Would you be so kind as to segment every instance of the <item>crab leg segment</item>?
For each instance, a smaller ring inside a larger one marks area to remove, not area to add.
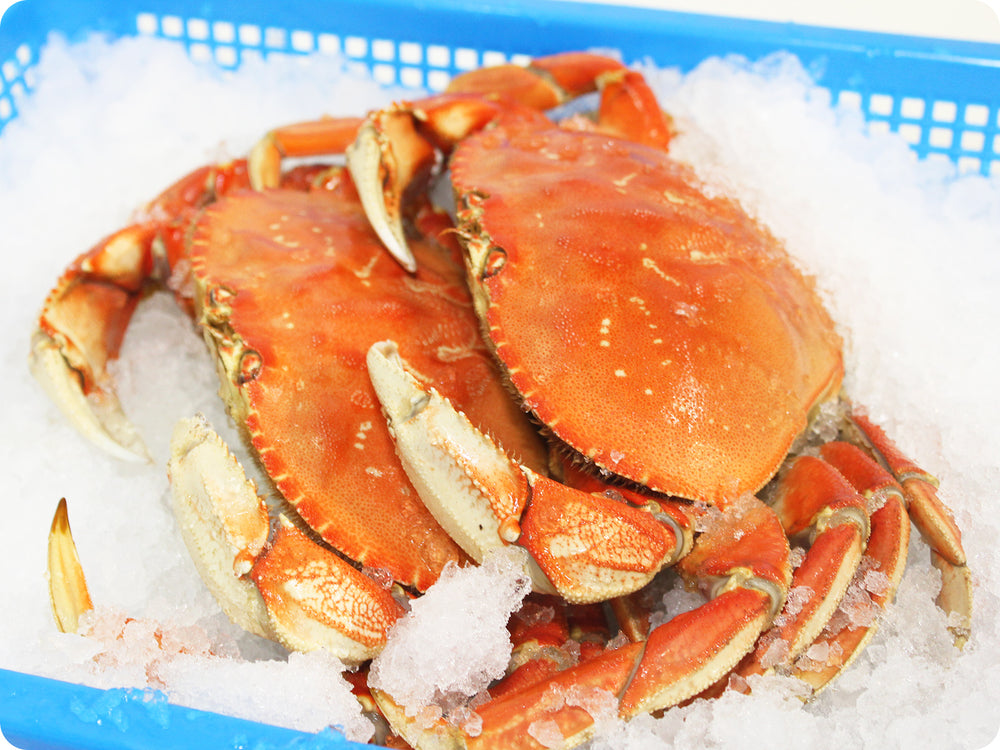
[[[782,605],[790,576],[789,551],[785,535],[773,512],[750,496],[709,521],[691,553],[677,565],[683,576],[710,596],[712,600],[655,628],[644,641],[603,649],[573,666],[523,685],[522,690],[507,690],[476,710],[482,720],[482,732],[473,738],[440,720],[429,728],[420,727],[387,694],[376,693],[380,705],[399,733],[417,747],[571,747],[589,739],[599,719],[617,716],[625,718],[675,705],[696,694],[728,672],[748,651]],[[557,729],[563,741],[533,744],[542,730],[554,741]]]
[[[663,567],[673,561],[683,545],[683,533],[671,516],[661,513],[654,502],[641,509],[611,498],[575,490],[536,474],[513,462],[434,389],[424,386],[405,368],[393,342],[373,344],[368,356],[369,373],[388,420],[402,464],[424,503],[446,531],[474,559],[480,562],[489,550],[515,542],[530,554],[525,564],[537,592],[556,593],[573,603],[600,601],[631,592],[643,587]]]
[[[257,190],[279,186],[281,182],[281,163],[284,158],[313,156],[334,153],[342,153],[355,138],[363,120],[359,118],[333,118],[327,117],[319,120],[302,122],[279,127],[266,134],[251,150],[248,156],[248,172],[252,187]]]
[[[403,226],[403,205],[407,196],[436,165],[439,152],[446,155],[467,136],[492,124],[501,123],[507,127],[541,130],[554,126],[539,113],[589,92],[601,91],[601,101],[596,123],[580,118],[569,118],[567,127],[604,132],[665,150],[672,134],[672,126],[643,77],[612,59],[580,52],[541,58],[525,68],[509,65],[472,71],[457,77],[442,95],[372,113],[357,134],[357,138],[347,153],[347,162],[371,225],[392,255],[408,270],[415,266],[407,246]]]
[[[184,253],[184,232],[189,216],[219,193],[247,181],[241,161],[226,165],[201,168],[181,179],[146,207],[136,223],[109,236],[76,259],[64,273],[44,304],[33,338],[30,362],[33,374],[81,433],[118,458],[149,460],[145,447],[126,417],[111,384],[107,363],[116,358],[135,307],[148,289],[165,283],[177,259]]]
[[[792,670],[792,674],[811,685],[814,691],[820,690],[848,666],[867,644],[876,631],[880,613],[892,599],[904,572],[908,548],[910,528],[903,492],[893,477],[856,446],[841,441],[824,445],[820,450],[823,459],[838,470],[866,499],[872,511],[870,518],[871,532],[864,556],[844,601],[850,600],[847,612],[838,611]]]
[[[814,642],[842,600],[860,563],[870,532],[870,527],[865,498],[832,466],[820,458],[804,455],[796,459],[782,475],[772,505],[787,535],[792,538],[810,535],[809,548],[793,575],[788,602],[772,628],[760,641],[753,652],[736,672],[744,677],[765,672],[780,665],[790,664]]]
[[[968,639],[972,608],[972,581],[961,539],[961,533],[950,511],[937,495],[938,480],[919,467],[899,450],[880,427],[863,415],[855,414],[850,418],[858,433],[856,441],[893,475],[901,487],[906,498],[910,517],[931,549],[932,564],[942,573],[942,587],[936,602],[952,619],[951,630],[957,646],[961,647]]]
[[[269,540],[270,529],[267,511],[254,486],[220,438],[201,418],[180,421],[173,435],[169,467],[175,512],[186,544],[200,574],[226,614],[243,629],[280,641],[290,649],[304,651],[323,647],[347,663],[359,663],[373,657],[384,645],[388,629],[403,612],[392,594],[283,518]]]

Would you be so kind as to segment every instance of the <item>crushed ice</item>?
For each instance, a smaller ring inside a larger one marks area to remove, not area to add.
[[[594,748],[699,747],[709,748],[980,747],[995,736],[1000,722],[1000,688],[986,677],[1000,669],[1000,561],[996,552],[1000,405],[994,394],[999,352],[993,332],[999,321],[1000,186],[996,177],[957,176],[948,162],[918,162],[900,137],[865,133],[858,113],[832,103],[789,55],[760,61],[708,60],[689,75],[648,70],[681,130],[673,155],[690,161],[712,188],[735,196],[785,241],[818,286],[846,338],[847,390],[915,457],[942,480],[942,497],[956,510],[977,582],[972,638],[961,654],[952,648],[945,616],[931,604],[941,581],[921,543],[912,543],[907,573],[875,639],[834,686],[803,707],[800,687],[785,678],[754,678],[750,696],[737,691],[614,727],[592,743]],[[57,498],[68,494],[75,532],[94,598],[113,611],[178,624],[194,652],[155,664],[152,671],[179,702],[300,727],[352,723],[327,698],[340,668],[320,655],[291,655],[227,626],[192,569],[164,499],[167,487],[154,435],[215,397],[210,364],[193,365],[202,349],[188,322],[166,302],[141,312],[121,358],[127,410],[154,449],[157,465],[124,467],[85,445],[41,395],[24,366],[33,317],[46,293],[72,256],[127,220],[135,207],[178,177],[177,169],[243,153],[270,126],[327,112],[355,114],[392,98],[368,83],[344,79],[338,60],[262,60],[225,76],[191,63],[180,45],[143,39],[114,44],[95,38],[72,44],[53,36],[35,68],[36,85],[0,138],[0,195],[5,213],[4,336],[0,341],[6,410],[2,443],[8,460],[8,514],[18,525],[0,548],[2,568],[28,573],[4,578],[5,611],[17,615],[0,618],[0,666],[103,685],[144,678],[156,628],[136,624],[126,637],[146,641],[134,663],[91,674],[94,657],[119,645],[54,633],[43,578],[45,536]],[[677,589],[667,605],[678,611],[698,605],[700,596]],[[490,678],[496,665],[460,682],[463,696]],[[435,690],[452,690],[451,676],[427,674]],[[176,350],[191,353],[179,370],[165,369]],[[539,741],[556,741],[551,726],[535,726]],[[859,590],[878,595],[877,576]],[[509,647],[497,627],[498,654]],[[191,627],[206,628],[207,646]],[[218,655],[237,648],[240,661]]]

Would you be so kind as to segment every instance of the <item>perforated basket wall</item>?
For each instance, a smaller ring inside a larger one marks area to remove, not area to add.
[[[921,157],[951,159],[963,172],[1000,173],[1000,46],[913,38],[636,9],[615,8],[538,0],[495,0],[478,8],[465,0],[382,0],[337,2],[316,0],[228,0],[24,0],[9,9],[0,25],[0,130],[18,116],[18,105],[34,91],[33,68],[51,31],[75,39],[96,30],[115,37],[147,35],[176,40],[194,58],[236,68],[251,57],[281,54],[341,53],[370,69],[378,81],[440,91],[455,73],[476,67],[571,49],[614,48],[629,62],[642,59],[688,71],[709,56],[737,54],[756,60],[780,49],[796,53],[834,100],[860,109],[872,128],[898,131]],[[170,706],[160,697],[121,691],[101,691],[0,670],[0,728],[20,747],[54,748],[71,747],[133,748],[174,747],[352,747],[337,734],[314,737]],[[85,719],[79,709],[106,705],[106,714]]]
[[[655,11],[524,0],[499,0],[482,7],[446,0],[416,3],[382,0],[375,2],[324,2],[288,0],[281,3],[150,0],[146,2],[80,2],[76,0],[25,0],[7,11],[0,34],[0,128],[17,116],[17,97],[31,94],[33,65],[49,31],[60,31],[73,38],[93,29],[115,35],[150,35],[177,40],[196,59],[213,60],[223,67],[237,67],[249,56],[338,52],[369,67],[378,80],[414,87],[443,88],[454,73],[478,66],[563,50],[598,46],[619,49],[627,62],[648,57],[660,65],[675,65],[686,71],[710,55],[740,54],[755,59],[782,48],[796,53],[835,100],[860,109],[872,127],[898,131],[920,155],[951,158],[963,170],[992,174],[1000,154],[1000,50],[994,45],[923,39]]]

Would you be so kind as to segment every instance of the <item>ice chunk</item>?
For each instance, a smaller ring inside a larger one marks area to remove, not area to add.
[[[478,693],[504,674],[513,648],[506,624],[531,587],[523,565],[523,549],[508,547],[488,555],[480,567],[447,567],[441,578],[421,597],[413,602],[410,611],[391,630],[386,648],[372,663],[368,684],[390,694],[412,716],[433,703],[447,712]]]

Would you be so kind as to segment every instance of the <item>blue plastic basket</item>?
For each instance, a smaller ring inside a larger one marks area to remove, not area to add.
[[[34,88],[32,70],[49,33],[57,30],[73,40],[95,30],[117,37],[147,35],[176,40],[196,59],[213,60],[223,67],[238,67],[245,56],[336,51],[368,66],[378,81],[439,90],[456,71],[570,49],[615,48],[627,62],[643,59],[688,71],[709,56],[738,54],[754,60],[781,49],[796,53],[819,84],[830,90],[833,101],[850,103],[862,111],[872,127],[899,131],[919,155],[951,159],[963,172],[1000,173],[1000,46],[905,37],[647,10],[531,0],[496,0],[477,8],[465,0],[353,0],[348,2],[212,0],[25,0],[9,8],[0,25],[0,129],[18,116],[16,101]],[[308,735],[168,705],[162,695],[131,691],[100,691],[0,669],[0,727],[10,742],[22,748],[184,748],[356,747],[336,734]]]

